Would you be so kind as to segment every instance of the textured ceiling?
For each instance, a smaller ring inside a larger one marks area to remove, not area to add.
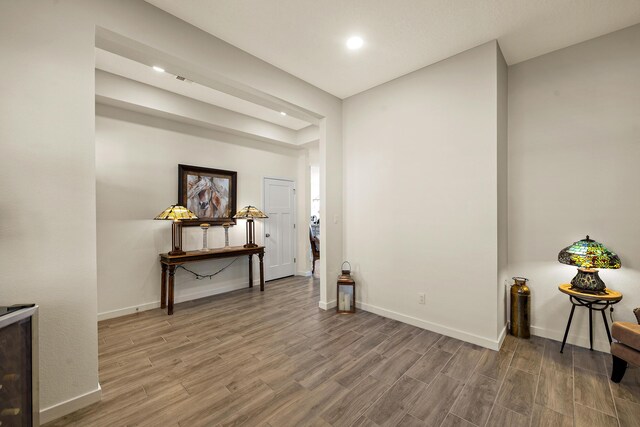
[[[145,0],[150,3],[207,32],[341,98],[347,97],[491,40],[498,40],[509,65],[617,30],[640,22],[640,0],[327,0]],[[346,37],[359,34],[366,42],[360,51],[350,51],[345,48]]]

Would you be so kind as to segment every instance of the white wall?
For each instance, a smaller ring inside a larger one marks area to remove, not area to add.
[[[529,277],[533,297],[532,319],[533,333],[561,340],[571,306],[567,297],[559,293],[556,286],[570,281],[577,269],[557,263],[558,251],[587,234],[618,253],[622,262],[622,270],[602,270],[600,276],[609,287],[623,292],[625,298],[615,307],[616,319],[633,321],[632,308],[640,305],[640,220],[640,167],[640,83],[640,24],[509,67],[509,269],[511,274]],[[588,347],[588,320],[584,309],[576,309],[569,341]],[[608,344],[599,313],[593,321],[599,349],[607,350]]]
[[[94,23],[87,10],[70,2],[31,2],[3,1],[0,5],[0,53],[2,57],[4,78],[0,80],[0,141],[2,148],[0,159],[0,190],[4,213],[0,222],[0,269],[3,274],[0,290],[0,304],[35,303],[40,304],[40,408],[47,408],[66,400],[85,395],[99,397],[96,314],[97,310],[95,229],[94,108]]]
[[[22,208],[4,216],[0,230],[3,243],[0,255],[5,284],[0,289],[0,300],[4,303],[35,301],[41,305],[41,407],[44,411],[42,422],[63,414],[98,397],[97,342],[97,288],[95,216],[94,88],[94,67],[96,28],[102,27],[138,41],[196,66],[214,78],[224,76],[229,87],[250,87],[257,96],[268,94],[322,116],[320,135],[324,191],[333,196],[322,205],[326,216],[342,216],[342,107],[339,99],[140,0],[89,0],[83,1],[25,0],[0,2],[0,49],[2,53],[4,78],[0,84],[0,140],[3,147],[0,186],[5,202]],[[325,256],[320,268],[329,270],[332,276],[338,273],[342,256],[342,220],[324,231]]]
[[[497,117],[497,43],[490,42],[347,99],[344,103],[345,252],[354,269],[363,308],[490,347],[497,347],[498,220]],[[426,293],[426,305],[418,305],[419,292]]]
[[[497,232],[498,254],[498,264],[497,299],[498,303],[497,318],[497,333],[501,339],[507,332],[505,327],[507,311],[506,306],[507,302],[504,284],[508,277],[508,70],[506,62],[498,45],[497,58],[497,106],[498,110],[497,119],[497,176],[498,206],[497,217],[498,225]]]
[[[227,135],[116,108],[98,105],[96,112],[96,177],[97,211],[98,299],[99,318],[106,318],[135,312],[136,308],[146,309],[160,306],[160,273],[158,254],[169,250],[171,243],[170,222],[152,220],[154,216],[177,200],[178,163],[236,171],[238,175],[237,208],[250,204],[261,207],[263,198],[263,178],[267,176],[285,178],[299,182],[297,167],[302,150],[273,148],[267,143],[237,144],[238,137]],[[211,280],[196,280],[190,273],[180,270],[176,273],[176,301],[183,301],[229,290],[247,287],[247,258],[243,257],[226,270]],[[183,227],[183,248],[188,251],[202,246],[202,230],[198,227]],[[213,273],[230,263],[231,259],[192,264],[187,267],[201,274]],[[246,242],[244,221],[238,221],[238,225],[230,227],[230,245],[241,245]],[[224,247],[223,227],[210,227],[209,232],[209,247]],[[257,241],[263,244],[262,221],[256,221]],[[257,257],[254,257],[254,267],[257,272]],[[260,282],[256,273],[255,284]]]

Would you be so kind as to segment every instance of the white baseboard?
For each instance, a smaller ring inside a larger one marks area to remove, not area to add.
[[[324,310],[328,310],[336,307],[336,300],[333,300],[328,302],[320,301],[319,304],[319,308],[323,309]]]
[[[498,348],[501,348],[504,341],[506,337],[507,333],[507,327],[506,323],[498,337]]]
[[[420,319],[368,304],[362,303],[357,303],[356,306],[361,309],[381,316],[389,318],[418,327],[442,334],[494,350],[499,350],[499,340],[492,340],[488,338],[469,333],[435,323],[430,322]]]
[[[100,321],[119,317],[135,313],[153,309],[160,307],[160,301],[133,306],[127,307],[101,313],[98,313],[98,321]]]
[[[310,277],[312,276],[312,272],[310,271],[297,271],[295,275],[298,276]]]
[[[97,388],[94,390],[79,396],[40,410],[40,424],[45,424],[97,402],[101,401],[101,393],[102,393],[100,384],[98,384]]]
[[[560,331],[556,330],[550,330],[535,326],[531,326],[530,329],[532,334],[538,336],[554,340],[561,343],[564,335],[564,330]],[[585,348],[589,348],[589,337],[570,335],[567,337],[567,343]],[[599,339],[594,339],[593,346],[594,350],[596,350],[607,353],[610,353],[610,342]]]
[[[174,299],[174,303],[179,303],[233,291],[249,287],[246,282],[244,283],[239,283],[213,289],[209,289],[184,295],[176,296]],[[160,300],[156,301],[109,311],[106,312],[98,313],[98,321],[110,319],[148,310],[154,309],[160,307]],[[259,282],[254,283],[254,287],[259,287]]]

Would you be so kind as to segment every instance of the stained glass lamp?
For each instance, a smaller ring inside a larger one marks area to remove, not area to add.
[[[186,252],[182,250],[182,220],[195,219],[199,219],[195,214],[185,207],[180,205],[171,205],[161,213],[154,218],[156,220],[172,220],[172,250],[167,254],[172,255],[184,255]]]
[[[254,248],[259,246],[255,242],[255,228],[253,218],[268,218],[268,216],[254,206],[248,205],[236,213],[232,218],[239,219],[247,219],[246,230],[246,237],[247,243],[243,246],[246,248]]]
[[[558,261],[561,263],[578,267],[578,273],[571,281],[572,288],[587,292],[596,293],[603,293],[606,287],[604,283],[598,274],[598,269],[618,269],[622,266],[619,257],[613,252],[600,243],[593,240],[587,235],[585,239],[576,242],[562,250],[558,256]]]

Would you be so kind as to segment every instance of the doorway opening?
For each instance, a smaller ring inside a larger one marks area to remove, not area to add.
[[[311,212],[309,228],[310,230],[310,257],[312,265],[312,275],[315,279],[320,277],[320,270],[316,264],[319,264],[320,256],[321,223],[320,212],[320,169],[317,163],[317,156],[309,155],[310,163],[310,208]]]

